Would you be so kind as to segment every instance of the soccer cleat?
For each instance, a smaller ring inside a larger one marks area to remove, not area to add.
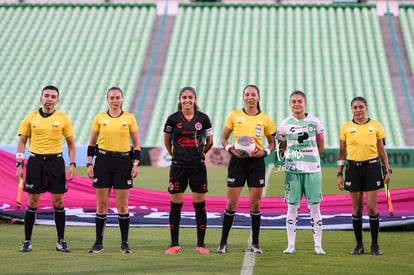
[[[32,251],[32,245],[30,240],[25,240],[23,243],[21,249],[20,247],[20,252],[28,252]]]
[[[320,247],[315,247],[314,252],[316,255],[326,255],[326,252]]]
[[[129,246],[128,242],[123,242],[121,245],[121,252],[127,254],[133,253],[133,252]]]
[[[198,247],[196,248],[197,252],[198,252],[202,254],[209,254],[210,253],[209,250],[205,249],[207,248],[202,247]]]
[[[165,254],[171,254],[178,253],[181,249],[181,247],[179,246],[173,246],[171,247],[165,251]]]
[[[283,254],[292,254],[296,252],[295,248],[293,247],[290,247],[286,248],[283,252]]]
[[[252,245],[250,248],[250,252],[252,252],[258,254],[263,254],[262,248],[261,250],[258,246],[259,245]]]
[[[227,253],[227,245],[225,244],[220,244],[220,245],[216,251],[217,254],[223,254]]]
[[[351,252],[352,255],[359,255],[364,253],[364,247],[361,245],[357,245]]]
[[[381,256],[383,254],[378,245],[372,245],[371,248],[371,254],[377,256]]]
[[[99,243],[95,242],[92,247],[88,250],[88,253],[100,253],[104,251],[104,248],[102,243]]]
[[[57,243],[56,244],[56,251],[64,252],[68,253],[71,252],[70,248],[68,247],[66,242],[64,242],[66,241],[62,239]]]

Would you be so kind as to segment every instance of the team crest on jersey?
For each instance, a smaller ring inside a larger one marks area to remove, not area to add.
[[[40,125],[40,120],[33,120],[30,122],[32,127],[35,128]]]
[[[257,125],[260,125],[258,126],[263,125],[263,121],[261,120],[257,120]]]
[[[313,124],[309,124],[308,127],[308,132],[312,132],[315,131],[315,128]]]
[[[127,126],[127,122],[128,121],[124,120],[120,123],[122,123],[122,126]]]
[[[53,124],[54,129],[55,128],[59,127],[60,121],[54,121]]]
[[[256,137],[260,137],[262,133],[262,128],[258,127],[255,127],[254,132]]]
[[[370,133],[374,132],[374,127],[370,126],[371,127],[368,127],[369,132],[372,132]]]
[[[198,121],[195,125],[195,129],[197,130],[201,130],[202,128],[202,124],[199,122]]]

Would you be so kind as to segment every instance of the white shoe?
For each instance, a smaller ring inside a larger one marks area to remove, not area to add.
[[[286,248],[283,252],[283,254],[291,254],[295,253],[295,248],[293,247],[290,247]]]
[[[326,252],[320,247],[315,247],[314,251],[316,255],[326,255]]]

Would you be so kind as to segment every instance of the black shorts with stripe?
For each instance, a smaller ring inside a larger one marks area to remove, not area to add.
[[[170,194],[183,193],[189,185],[192,192],[199,193],[208,193],[208,187],[207,174],[206,167],[204,163],[201,164],[197,166],[187,167],[178,167],[172,165],[170,169],[169,182],[168,190]]]
[[[344,183],[345,190],[352,192],[368,191],[372,191],[380,189],[384,187],[380,164],[379,159],[374,159],[361,162],[350,161],[348,160],[346,165],[345,184]]]
[[[61,153],[57,154],[51,155],[37,155],[33,154],[29,157],[26,169],[26,177],[24,187],[24,191],[31,193],[38,194],[48,192],[55,194],[62,194],[68,191],[66,181],[65,167],[65,163]]]
[[[96,188],[104,188],[125,189],[129,189],[133,187],[133,182],[131,174],[132,168],[132,160],[130,156],[119,157],[113,156],[107,156],[99,153],[95,160],[93,186]]]
[[[247,158],[239,158],[232,156],[229,163],[228,170],[227,187],[240,187],[244,186],[246,181],[249,187],[265,187],[265,165],[264,158],[257,158],[253,157]]]

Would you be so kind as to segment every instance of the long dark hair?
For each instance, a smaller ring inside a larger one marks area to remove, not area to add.
[[[245,90],[250,87],[251,87],[255,89],[256,89],[257,92],[259,97],[260,97],[260,92],[259,88],[255,85],[251,84],[249,84],[245,86],[243,90],[243,95],[244,97]],[[257,108],[260,113],[261,111],[260,104],[261,103],[257,102]]]
[[[358,96],[356,97],[354,97],[351,101],[351,106],[352,108],[352,104],[356,101],[361,101],[366,105],[364,106],[368,107],[367,105],[367,101],[364,97]]]
[[[179,98],[181,97],[184,92],[188,90],[191,91],[194,96],[195,100],[197,98],[195,89],[194,88],[189,86],[184,86],[186,87],[181,88],[179,92]],[[194,104],[194,110],[195,112],[199,110],[199,106],[195,103]],[[182,111],[182,105],[179,101],[177,108],[180,111]]]

